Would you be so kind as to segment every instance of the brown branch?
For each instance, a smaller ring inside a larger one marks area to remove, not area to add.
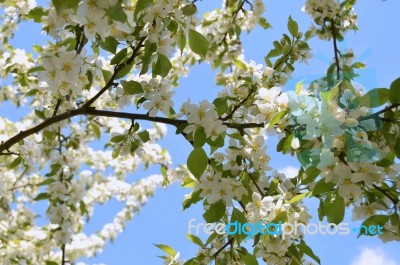
[[[265,195],[264,192],[263,192],[256,182],[254,178],[252,176],[250,172],[249,174],[248,174],[253,183],[256,187],[259,192],[262,196],[264,199]]]
[[[395,206],[396,206],[399,201],[399,199],[393,197],[388,193],[387,192],[387,191],[378,186],[374,184],[372,186],[377,190],[381,192],[383,194],[389,199],[392,201]]]
[[[186,120],[179,120],[161,117],[151,117],[146,114],[129,113],[125,112],[119,112],[104,110],[97,110],[93,108],[83,108],[83,105],[81,108],[70,110],[61,114],[51,117],[39,124],[27,130],[22,131],[1,144],[0,147],[0,154],[7,150],[15,144],[27,137],[33,134],[37,133],[46,128],[54,124],[71,118],[76,116],[83,115],[90,115],[107,117],[122,118],[133,120],[143,120],[166,124],[171,125],[176,127],[187,122]],[[234,123],[226,123],[225,121],[224,125],[230,128],[237,129],[253,128],[257,128],[264,127],[264,124],[252,123],[246,123],[242,124]]]
[[[8,152],[2,152],[1,151],[0,156],[12,155],[16,155],[19,156],[19,154],[15,152],[11,152],[7,151]]]
[[[227,120],[232,118],[235,112],[252,96],[255,90],[253,88],[246,97],[247,98],[245,98],[236,105],[232,110],[230,114],[223,118],[220,119],[223,121],[227,121]]]
[[[89,108],[102,94],[114,84],[114,81],[119,72],[126,66],[132,63],[138,53],[144,42],[146,38],[147,37],[142,37],[137,45],[133,51],[132,55],[131,56],[126,62],[119,64],[115,65],[114,72],[110,79],[104,87],[94,96],[83,105],[82,108]]]
[[[217,252],[213,254],[213,257],[216,258],[220,252],[222,252],[228,245],[232,245],[235,239],[233,236],[232,238],[219,249],[218,250]]]
[[[77,54],[80,54],[81,53],[84,46],[85,46],[86,38],[85,33],[84,35],[83,26],[82,28],[82,37],[79,43],[79,45],[76,50]]]
[[[61,261],[61,265],[65,265],[66,260],[65,259],[65,245],[64,243],[61,247],[62,254]]]
[[[400,105],[399,103],[394,103],[396,104],[393,104],[375,113],[362,117],[361,116],[358,120],[360,121],[370,119],[380,115],[381,114],[385,113],[386,112],[395,108],[399,107]]]
[[[234,11],[233,16],[231,23],[233,25],[235,22],[236,18],[238,14],[241,10],[244,11],[244,7],[243,9],[245,3],[249,3],[248,2],[247,0],[243,0],[236,10]],[[219,43],[220,46],[223,42],[227,41],[226,40],[226,36],[227,37],[229,31],[228,31],[226,32],[225,32],[222,39]]]
[[[52,117],[53,115],[53,117],[57,115],[58,110],[61,104],[61,99],[58,99],[56,104]]]
[[[337,41],[335,28],[333,18],[331,21],[331,27],[333,39],[334,51],[336,65],[336,69],[337,79],[338,81],[340,78],[340,71],[341,71],[339,59],[338,55],[339,51],[337,45]],[[340,96],[340,91],[339,94]]]

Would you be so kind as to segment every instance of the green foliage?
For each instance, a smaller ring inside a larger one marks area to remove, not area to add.
[[[122,80],[121,83],[122,86],[126,95],[132,95],[144,93],[143,87],[142,86],[139,82],[132,80],[128,81]]]
[[[208,164],[208,158],[206,153],[203,148],[199,147],[195,147],[191,153],[190,154],[187,160],[187,166],[190,172],[191,173],[198,179],[199,179],[206,169]]]
[[[218,203],[211,204],[209,208],[207,209],[203,215],[204,220],[209,223],[218,222],[225,214],[226,205],[221,201],[216,202]]]
[[[57,13],[60,15],[64,10],[71,9],[76,10],[78,6],[79,2],[79,0],[71,0],[67,1],[63,0],[52,0],[52,2],[55,8]]]
[[[172,65],[168,58],[164,55],[162,54],[158,54],[158,58],[156,62],[153,65],[152,71],[153,77],[159,75],[163,77],[166,77],[171,69],[172,67]]]
[[[392,104],[400,104],[400,78],[398,78],[391,83],[390,88],[389,95],[389,99]]]
[[[208,40],[200,33],[192,29],[190,29],[189,32],[189,45],[192,51],[197,54],[203,57],[205,57],[208,51],[209,45],[209,44]]]

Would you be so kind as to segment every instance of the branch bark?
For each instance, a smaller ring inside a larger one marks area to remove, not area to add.
[[[87,108],[82,107],[78,109],[71,110],[55,116],[49,118],[36,126],[24,131],[22,131],[6,141],[1,143],[0,148],[0,153],[2,153],[10,148],[15,144],[27,137],[33,134],[37,133],[46,128],[54,124],[71,118],[76,116],[83,115],[89,115],[98,116],[119,118],[123,118],[133,120],[143,120],[167,124],[177,127],[182,124],[186,123],[186,120],[179,120],[162,117],[151,117],[146,114],[130,113],[124,112],[120,112],[105,110],[97,110],[91,107]],[[241,124],[237,123],[230,123],[224,122],[223,124],[230,128],[239,129],[253,128],[257,128],[264,127],[264,124],[252,123],[245,123]]]

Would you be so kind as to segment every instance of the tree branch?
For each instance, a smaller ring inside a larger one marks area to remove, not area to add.
[[[234,237],[233,237],[219,249],[218,250],[217,252],[213,254],[213,257],[216,258],[220,252],[222,252],[228,245],[232,245],[234,241]]]
[[[162,117],[151,117],[146,114],[129,113],[125,112],[119,112],[104,110],[97,110],[91,107],[87,108],[82,107],[77,109],[71,110],[55,116],[51,117],[39,124],[27,130],[21,132],[12,137],[6,141],[1,143],[0,148],[0,154],[7,150],[15,144],[27,137],[33,134],[37,133],[46,128],[54,124],[68,119],[76,116],[83,115],[89,115],[98,116],[119,118],[123,118],[132,120],[143,120],[167,124],[177,127],[182,124],[186,123],[186,120],[179,120]],[[245,123],[241,124],[235,123],[230,123],[224,122],[223,124],[228,127],[234,129],[257,128],[264,127],[264,124],[252,123]]]
[[[62,254],[61,261],[61,265],[65,265],[66,260],[65,259],[65,244],[63,244],[61,248]]]
[[[395,206],[396,206],[399,201],[399,199],[393,197],[383,189],[380,187],[374,184],[372,186],[377,190],[381,192],[383,194],[389,199],[392,201]]]
[[[335,28],[333,18],[331,21],[331,27],[333,39],[334,51],[336,66],[336,70],[337,80],[341,79],[340,78],[340,71],[341,71],[339,59],[338,55],[339,51],[337,45],[336,31]],[[339,94],[340,96],[340,92],[339,90]]]
[[[83,105],[82,108],[89,108],[104,92],[114,84],[114,81],[118,73],[126,66],[132,63],[138,53],[144,42],[146,38],[147,37],[142,37],[133,51],[133,52],[130,58],[125,62],[121,64],[117,64],[114,69],[114,72],[110,79],[104,87],[94,96]]]
[[[243,9],[245,3],[248,3],[248,0],[243,0],[235,11],[234,10],[232,21],[231,20],[232,25],[234,24],[237,16],[240,11],[244,11],[244,7]],[[222,39],[219,43],[219,45],[220,45],[227,40],[226,39],[226,38],[228,34],[228,30],[227,32],[225,32]]]
[[[375,113],[362,117],[361,116],[358,120],[360,121],[370,119],[380,115],[381,114],[382,114],[392,109],[399,107],[400,105],[399,103],[394,103],[396,104],[393,104]]]
[[[226,121],[232,118],[236,111],[248,100],[249,100],[249,99],[253,94],[255,90],[253,89],[252,88],[248,95],[233,108],[230,114],[223,118],[221,118],[222,121]]]

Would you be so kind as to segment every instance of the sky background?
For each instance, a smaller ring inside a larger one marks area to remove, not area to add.
[[[152,244],[168,244],[180,252],[182,258],[189,259],[195,255],[197,247],[184,236],[188,231],[188,221],[195,217],[195,223],[202,222],[202,207],[200,203],[183,212],[181,204],[183,196],[191,191],[183,188],[177,183],[170,186],[166,190],[158,189],[156,194],[133,220],[128,223],[125,231],[112,243],[107,245],[103,252],[91,260],[83,260],[89,263],[104,263],[110,265],[149,264],[162,264],[162,260],[155,256],[164,254]],[[400,41],[397,23],[400,7],[400,0],[367,0],[355,5],[360,31],[348,33],[344,41],[339,44],[340,49],[354,49],[357,60],[366,63],[366,69],[359,71],[360,76],[356,81],[368,90],[377,87],[388,87],[393,80],[400,76],[399,66],[400,58],[399,45]],[[306,236],[305,240],[319,257],[324,265],[400,265],[399,243],[382,243],[379,239],[372,237],[362,237],[357,239],[355,233],[345,236],[332,236],[322,235]],[[303,33],[311,23],[311,18],[300,10],[305,1],[291,0],[271,0],[266,2],[266,17],[272,25],[272,29],[264,30],[259,27],[249,34],[243,33],[244,52],[246,60],[252,60],[264,64],[264,57],[272,47],[272,41],[280,39],[282,34],[287,32],[286,25],[289,14],[298,22]],[[192,68],[188,78],[182,79],[181,85],[176,91],[175,107],[179,107],[189,96],[193,102],[199,102],[204,99],[212,100],[220,89],[214,85],[214,74],[206,63]],[[291,80],[285,86],[285,90],[292,90],[298,81],[303,80],[307,83],[323,75],[333,59],[333,43],[313,39],[310,44],[314,56],[307,64],[295,64],[296,69]],[[40,34],[40,28],[37,24],[27,23],[21,25],[19,30],[12,42],[15,48],[23,48],[30,51],[32,44],[44,44],[44,36]],[[161,143],[171,154],[176,165],[184,163],[192,148],[181,136],[175,135],[173,128],[169,128],[169,134]],[[100,229],[102,225],[111,221],[114,213],[118,212],[122,206],[112,200],[109,204],[97,208],[91,222],[84,230],[89,233]],[[297,173],[297,161],[289,156],[284,156],[275,152],[276,141],[272,138],[268,143],[268,151],[271,158],[271,166],[290,175]],[[26,113],[24,110],[18,112],[9,104],[1,104],[0,115],[16,120]],[[201,13],[221,5],[221,1],[211,0],[204,0],[196,2]],[[305,202],[312,215],[316,216],[317,201],[309,199]],[[140,170],[131,177],[138,180],[151,174]],[[351,212],[348,210],[345,220],[355,226],[360,224],[351,222]],[[11,118],[9,112],[15,113]],[[317,221],[315,217],[311,220]]]

